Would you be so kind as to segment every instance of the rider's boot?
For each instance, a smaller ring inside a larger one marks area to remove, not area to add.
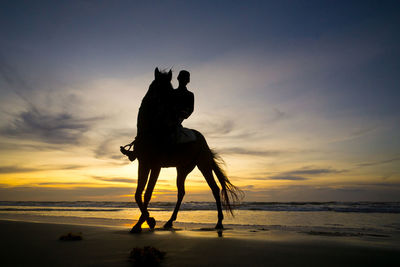
[[[130,161],[134,161],[137,157],[137,154],[135,150],[131,151],[132,150],[128,150],[121,146],[120,149],[121,153],[127,156],[128,156],[128,157]]]

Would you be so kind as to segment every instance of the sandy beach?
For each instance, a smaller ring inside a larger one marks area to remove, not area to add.
[[[378,238],[360,242],[355,238],[340,236],[326,236],[295,233],[284,233],[272,231],[238,231],[230,228],[219,234],[215,230],[209,229],[165,231],[158,229],[154,231],[145,228],[141,234],[129,235],[129,227],[102,227],[96,226],[29,222],[1,220],[0,225],[1,240],[0,245],[0,266],[132,266],[129,257],[130,251],[135,247],[152,246],[166,253],[161,266],[396,266],[400,266],[399,247],[381,244]],[[82,234],[83,239],[79,241],[60,241],[59,237],[70,232]]]

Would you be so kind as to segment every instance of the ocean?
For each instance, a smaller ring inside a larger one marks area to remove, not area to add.
[[[400,202],[245,202],[236,208],[233,216],[225,212],[224,226],[231,229],[245,229],[251,231],[265,231],[272,230],[291,231],[331,235],[384,237],[399,236],[400,232]],[[40,222],[103,225],[101,226],[131,227],[141,214],[134,202],[65,201],[55,202],[20,201],[0,201],[0,219]],[[193,229],[205,227],[213,228],[217,221],[217,214],[215,202],[183,202],[175,226],[185,229]],[[171,202],[151,202],[149,208],[150,214],[158,221],[157,227],[161,227],[171,216],[175,203]]]

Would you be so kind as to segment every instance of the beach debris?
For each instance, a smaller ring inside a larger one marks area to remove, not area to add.
[[[163,260],[166,253],[159,250],[158,249],[151,246],[146,246],[142,248],[137,247],[133,248],[131,252],[130,253],[129,259],[133,264],[133,266],[159,266],[162,260]]]
[[[83,239],[82,237],[82,233],[81,232],[79,233],[72,233],[70,232],[64,235],[60,236],[59,240],[64,241],[79,241]]]

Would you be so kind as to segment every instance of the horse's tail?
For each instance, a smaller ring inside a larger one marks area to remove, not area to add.
[[[222,158],[215,152],[211,150],[212,156],[212,168],[216,175],[222,188],[221,192],[221,196],[222,204],[226,210],[230,212],[233,216],[233,208],[238,205],[243,197],[244,193],[237,187],[232,184],[227,177],[224,171],[220,166],[223,162]]]

